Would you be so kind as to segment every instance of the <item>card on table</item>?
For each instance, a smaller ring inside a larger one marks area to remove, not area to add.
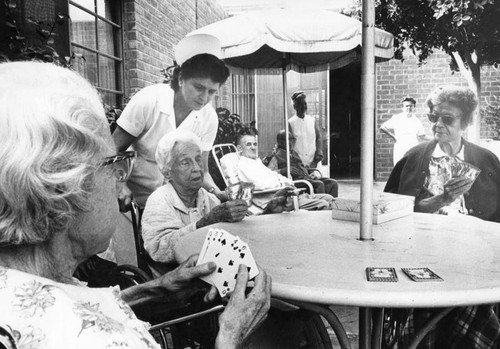
[[[233,235],[222,229],[212,228],[208,231],[198,259],[197,265],[211,261],[215,262],[217,266],[216,271],[209,275],[201,278],[203,280],[215,286],[218,290],[221,297],[226,296],[229,292],[233,291],[235,286],[239,265],[244,263],[247,267],[249,272],[249,279],[253,279],[258,273],[257,266],[247,244],[238,237]]]
[[[382,282],[397,282],[398,280],[395,268],[381,267],[367,267],[366,270],[367,281]]]
[[[408,277],[414,281],[420,282],[423,281],[443,281],[443,279],[433,272],[428,268],[422,267],[424,268],[402,268],[402,270]]]

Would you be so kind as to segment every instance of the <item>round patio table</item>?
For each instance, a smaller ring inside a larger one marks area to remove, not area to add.
[[[299,211],[287,213],[248,217],[238,223],[220,223],[216,226],[242,238],[249,245],[256,262],[272,276],[273,282],[272,296],[280,299],[313,304],[354,306],[362,308],[386,308],[451,307],[495,303],[500,301],[500,269],[497,265],[500,255],[500,224],[484,221],[474,217],[462,215],[448,216],[417,213],[378,225],[373,226],[373,241],[359,241],[359,223],[332,219],[329,211],[310,212]],[[182,261],[192,254],[199,252],[209,227],[205,227],[185,236],[177,245],[175,250],[176,260]],[[396,269],[398,282],[368,282],[366,275],[366,267],[392,267]],[[407,277],[400,268],[428,267],[444,281],[416,282]],[[370,337],[369,328],[362,332],[360,326],[360,340]]]

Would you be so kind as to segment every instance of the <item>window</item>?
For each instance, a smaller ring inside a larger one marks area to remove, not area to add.
[[[231,84],[232,88],[231,95],[231,112],[240,115],[242,122],[247,123],[256,119],[255,105],[255,76],[253,70],[239,71],[231,75]]]
[[[73,64],[76,70],[93,83],[102,95],[104,103],[113,106],[121,106],[123,101],[123,79],[121,1],[117,0],[70,0],[69,13],[71,20],[71,51],[78,55],[82,55],[83,59],[75,59]]]

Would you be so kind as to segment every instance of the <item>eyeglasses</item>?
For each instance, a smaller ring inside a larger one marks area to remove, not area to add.
[[[102,160],[99,166],[104,166],[113,165],[113,174],[117,182],[125,182],[129,177],[132,171],[133,167],[136,157],[136,151],[127,151],[125,152],[121,152],[113,156],[107,157]]]
[[[429,113],[427,115],[430,122],[435,123],[441,118],[443,124],[448,125],[450,125],[458,118],[453,115],[447,114],[439,114]]]

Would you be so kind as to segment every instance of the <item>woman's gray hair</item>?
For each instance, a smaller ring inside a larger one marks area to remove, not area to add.
[[[169,133],[162,137],[158,144],[155,155],[156,161],[160,171],[166,179],[169,179],[169,174],[172,164],[175,160],[173,152],[174,147],[179,143],[184,143],[193,144],[201,149],[201,142],[198,136],[190,131],[181,129],[177,129],[174,131]]]
[[[87,81],[75,72],[49,63],[31,62],[0,63],[0,246],[24,245],[42,243],[50,240],[52,236],[67,229],[77,213],[91,209],[89,197],[93,187],[93,176],[103,155],[110,152],[112,145],[102,104],[97,92]]]
[[[449,86],[442,86],[437,88],[429,94],[425,102],[429,113],[433,112],[435,106],[444,103],[448,103],[458,108],[462,111],[461,126],[464,130],[468,125],[472,123],[473,114],[478,104],[478,100],[476,95],[469,87]]]

